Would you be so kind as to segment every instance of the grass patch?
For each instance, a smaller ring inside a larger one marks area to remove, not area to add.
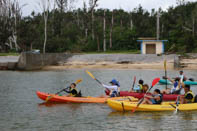
[[[19,56],[21,54],[17,53],[0,53],[0,56]]]

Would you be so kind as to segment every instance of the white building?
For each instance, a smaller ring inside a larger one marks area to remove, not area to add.
[[[167,40],[157,40],[154,38],[138,38],[140,39],[136,41],[140,42],[141,46],[141,54],[160,54],[164,53],[165,45],[164,47],[164,42],[167,42]]]

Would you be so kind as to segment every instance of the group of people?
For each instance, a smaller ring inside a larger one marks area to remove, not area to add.
[[[188,79],[184,76],[183,71],[180,71],[180,76],[176,78],[173,80],[168,77],[164,77],[164,79],[168,80],[173,83],[173,86],[164,90],[160,91],[159,89],[155,89],[152,95],[145,95],[142,103],[145,104],[161,104],[161,103],[163,100],[163,94],[180,94],[181,90],[184,89],[184,95],[180,95],[180,97],[178,97],[177,101],[180,101],[181,104],[190,103],[194,102],[195,98],[195,97],[194,93],[190,90],[190,85],[186,85],[185,86],[184,81]],[[112,79],[109,83],[112,85],[108,85],[102,84],[103,87],[106,88],[106,94],[108,94],[108,97],[118,97],[120,94],[120,84],[116,79]],[[146,84],[144,84],[144,81],[140,79],[137,86],[131,87],[133,88],[129,91],[132,92],[143,93],[147,93],[149,86]],[[70,86],[64,89],[65,92],[69,93],[69,96],[77,97],[81,97],[81,92],[76,89],[76,84],[74,83],[73,82]]]

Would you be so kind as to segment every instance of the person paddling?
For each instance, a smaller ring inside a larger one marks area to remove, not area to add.
[[[187,80],[187,77],[185,76],[183,71],[181,70],[179,73],[179,77],[181,81],[182,79],[181,83],[182,82]]]
[[[112,84],[110,86],[103,84],[101,85],[104,87],[108,90],[110,90],[109,96],[112,97],[118,97],[119,96],[120,86],[119,82],[115,79],[114,79],[108,83]]]
[[[77,88],[76,90],[76,85],[77,84],[73,83],[71,85],[63,90],[64,91],[67,93],[69,93],[69,95],[67,96],[74,97],[81,97],[82,95],[81,96],[81,91],[78,92]]]
[[[180,96],[180,102],[181,104],[192,103],[195,101],[195,97],[194,93],[190,90],[190,85],[186,85],[185,84],[184,89],[185,94],[182,96]],[[177,99],[177,101],[178,101],[178,100]]]
[[[161,93],[164,94],[180,94],[181,90],[183,86],[184,85],[180,83],[182,83],[180,78],[178,77],[174,79],[176,80],[173,80],[168,77],[164,79],[167,79],[173,83],[173,84],[172,88],[168,88],[164,90],[163,89]]]
[[[145,97],[142,103],[143,104],[161,104],[163,99],[163,98],[162,94],[161,94],[159,89],[155,89],[152,96],[148,95],[143,96]]]
[[[136,92],[141,93],[143,89],[143,85],[144,81],[141,79],[137,82],[140,83],[136,86],[134,86],[133,90],[132,88],[130,92]]]

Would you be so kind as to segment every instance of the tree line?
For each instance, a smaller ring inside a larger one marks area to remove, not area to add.
[[[99,52],[104,51],[139,50],[139,43],[136,42],[139,37],[156,37],[157,14],[160,13],[160,31],[160,39],[169,40],[165,47],[167,52],[197,52],[197,2],[186,2],[183,0],[177,0],[177,7],[170,7],[165,11],[161,9],[157,10],[153,9],[149,12],[140,5],[131,11],[130,12],[120,9],[108,10],[110,9],[96,9],[99,0],[89,0],[89,4],[84,2],[83,8],[73,9],[76,1],[74,0],[56,0],[52,3],[48,0],[40,0],[42,1],[39,6],[42,12],[43,13],[38,13],[32,12],[30,16],[23,17],[21,10],[25,5],[20,6],[17,0],[12,1],[10,0],[0,0],[0,52],[7,52],[14,51],[18,52],[25,51],[30,51],[34,49],[40,49],[43,53],[48,52],[93,52],[97,51]]]

